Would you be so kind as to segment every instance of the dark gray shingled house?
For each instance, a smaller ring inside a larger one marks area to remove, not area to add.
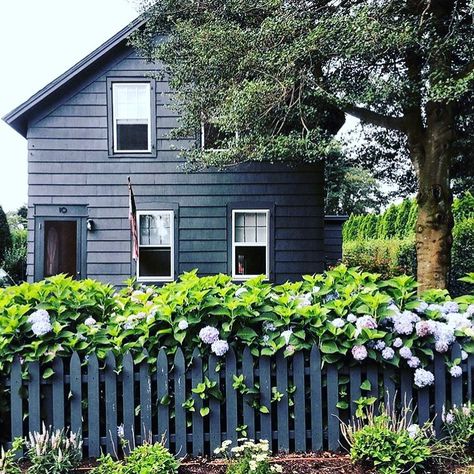
[[[29,204],[28,277],[30,281],[63,272],[82,278],[89,277],[119,285],[132,275],[145,282],[171,281],[184,271],[198,267],[200,274],[229,273],[238,281],[256,274],[266,274],[269,280],[278,282],[300,278],[302,274],[320,271],[341,254],[340,219],[323,217],[323,168],[322,164],[292,168],[283,165],[255,164],[240,165],[224,172],[209,170],[189,174],[181,169],[183,163],[176,149],[184,144],[168,137],[177,123],[177,115],[168,108],[171,93],[168,82],[151,79],[149,72],[161,70],[159,64],[150,66],[127,43],[128,36],[144,23],[139,18],[77,64],[7,115],[4,120],[28,140]],[[132,260],[127,180],[131,176],[136,200],[139,243],[139,260]]]

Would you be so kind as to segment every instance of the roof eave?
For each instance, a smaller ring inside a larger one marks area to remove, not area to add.
[[[145,16],[141,15],[128,25],[84,58],[17,107],[5,115],[2,119],[4,121],[19,133],[26,138],[28,118],[27,114],[52,94],[92,66],[98,60],[117,46],[128,39],[131,34],[142,26],[146,21]]]

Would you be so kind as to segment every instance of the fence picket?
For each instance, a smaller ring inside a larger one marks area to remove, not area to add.
[[[98,360],[96,354],[91,354],[88,359],[87,375],[88,389],[88,451],[89,457],[96,458],[100,456],[100,410],[99,397],[100,393]]]
[[[317,346],[315,345],[311,348],[310,359],[310,374],[311,396],[311,427],[312,449],[315,452],[323,450],[323,430],[324,428],[322,416],[322,385],[321,362],[320,352]]]
[[[339,396],[338,389],[338,373],[337,369],[333,364],[327,367],[327,401],[328,423],[328,449],[331,451],[337,451],[339,448],[339,410],[337,406]]]
[[[106,355],[105,366],[105,410],[106,418],[105,416],[106,436],[106,449],[107,453],[114,455],[117,451],[118,446],[117,439],[118,441],[117,424],[117,386],[115,368],[116,370],[116,362],[113,354],[110,350]]]
[[[52,380],[52,396],[53,408],[52,412],[53,424],[53,429],[61,429],[65,428],[64,391],[64,371],[63,360],[58,357],[53,362],[52,366],[54,373]]]
[[[70,409],[71,431],[82,436],[82,377],[81,362],[77,352],[74,352],[70,361]]]
[[[11,439],[19,438],[23,438],[23,401],[21,393],[22,385],[21,362],[19,356],[16,356],[12,364],[10,375],[10,399],[11,421]],[[22,448],[21,451],[17,452],[16,457],[19,458],[24,454]]]
[[[289,417],[288,394],[288,366],[287,359],[285,358],[283,349],[276,354],[276,376],[277,390],[282,396],[281,400],[277,402],[277,446],[279,452],[289,452]]]
[[[40,402],[41,398],[40,389],[41,385],[40,372],[40,366],[38,361],[29,363],[28,372],[29,372],[28,391],[28,400],[29,432],[41,432],[41,421]]]
[[[396,389],[394,379],[393,381],[394,375],[394,369],[391,367],[386,367],[383,373],[384,395],[384,403],[388,410],[393,410],[396,405]]]
[[[149,372],[149,365],[147,361],[148,354],[144,350],[145,356],[144,360],[140,363],[139,372],[140,382],[139,380],[140,394],[140,420],[141,442],[142,444],[152,440],[152,425],[151,402],[151,380]]]
[[[158,436],[160,440],[163,439],[165,447],[169,448],[170,443],[169,412],[169,387],[168,359],[165,351],[162,347],[159,352],[157,360],[157,418]]]
[[[134,362],[131,353],[127,351],[123,358],[122,365],[122,386],[123,416],[124,438],[127,442],[125,449],[126,453],[128,453],[135,447],[135,393],[134,370]]]
[[[192,397],[194,401],[194,408],[195,410],[192,414],[192,452],[193,456],[199,456],[203,454],[204,446],[204,436],[203,417],[200,412],[203,407],[203,400],[197,393],[193,393]],[[193,353],[192,372],[192,388],[195,389],[203,380],[203,363],[198,349],[195,349]]]
[[[246,347],[243,352],[242,363],[242,373],[244,377],[244,382],[247,387],[254,387],[254,360],[249,347]],[[255,418],[255,410],[250,404],[247,396],[243,396],[243,421],[247,428],[247,437],[251,439],[256,439]]]
[[[462,376],[458,377],[450,377],[451,381],[451,401],[452,405],[456,405],[458,407],[462,405],[463,397],[463,377]],[[461,360],[462,355],[461,354],[461,348],[458,342],[453,344],[451,352],[451,360],[453,361],[456,359]]]
[[[270,449],[272,449],[272,431],[271,408],[271,361],[269,357],[265,356],[261,356],[259,360],[260,403],[260,427],[261,425],[260,439],[268,440],[270,445]]]
[[[293,384],[295,388],[294,397],[294,415],[295,451],[300,452],[306,452],[306,395],[305,390],[306,386],[305,381],[305,359],[303,351],[299,351],[294,355],[293,362]]]
[[[361,396],[361,366],[355,366],[350,369],[350,411],[351,417],[355,417],[356,412],[357,408],[356,400],[358,400]]]
[[[216,448],[220,447],[222,442],[221,435],[222,430],[221,425],[221,402],[212,396],[209,401],[209,406],[210,410],[209,417],[209,427],[210,451],[212,454]],[[209,358],[208,371],[208,377],[211,382],[216,382],[216,386],[220,391],[220,372],[217,371],[219,361],[216,355],[211,354]]]
[[[473,398],[473,380],[474,358],[474,354],[470,354],[468,355],[467,364],[467,382],[468,386],[467,387],[467,400],[471,401]]]
[[[407,368],[402,368],[400,372],[400,396],[401,406],[406,408],[407,412],[407,416],[411,419],[413,415],[415,408],[413,398],[413,380],[412,371]]]
[[[377,401],[375,402],[374,407],[377,412],[379,404],[378,401],[379,397],[378,374],[378,367],[373,363],[369,363],[367,370],[367,379],[370,384],[370,389],[367,394],[363,396],[375,397]]]
[[[234,350],[231,347],[226,354],[225,371],[226,410],[226,438],[232,441],[232,445],[237,445],[237,437],[238,439],[237,430],[238,425],[237,410],[237,393],[233,388],[233,376],[237,374],[237,367],[236,358]]]
[[[174,362],[174,381],[175,403],[175,453],[181,457],[183,457],[188,454],[186,438],[186,412],[183,404],[185,403],[186,397],[185,362],[183,353],[180,347],[178,348],[175,355]]]
[[[435,410],[436,416],[434,420],[434,424],[436,435],[439,436],[441,435],[442,425],[442,414],[446,404],[446,367],[444,359],[444,355],[435,352],[434,363],[434,374],[436,383],[434,388],[435,392]]]
[[[430,406],[429,387],[425,387],[418,390],[418,422],[420,426],[424,425],[429,420],[430,416]]]

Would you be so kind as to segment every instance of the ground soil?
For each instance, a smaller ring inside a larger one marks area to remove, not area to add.
[[[320,453],[312,455],[291,455],[276,457],[272,458],[272,462],[280,464],[283,468],[283,474],[367,474],[367,471],[352,465],[348,456],[344,455],[328,453]],[[184,462],[180,470],[180,474],[224,474],[226,466],[224,462],[220,461],[199,460]]]

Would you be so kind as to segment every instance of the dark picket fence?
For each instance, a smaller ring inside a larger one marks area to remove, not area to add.
[[[208,455],[226,439],[236,443],[245,424],[247,438],[271,440],[272,451],[303,451],[337,450],[340,446],[340,420],[354,416],[357,405],[353,402],[363,396],[374,396],[393,406],[400,406],[402,400],[410,402],[414,419],[421,424],[434,417],[436,430],[440,434],[442,426],[441,414],[444,406],[459,405],[472,398],[474,355],[462,362],[463,377],[452,378],[446,367],[444,355],[437,354],[431,367],[437,380],[434,386],[421,389],[413,388],[413,370],[383,369],[371,363],[339,368],[334,365],[321,366],[321,354],[316,346],[311,351],[298,353],[286,359],[281,352],[273,358],[263,356],[255,359],[247,348],[238,358],[231,349],[223,359],[213,356],[202,358],[195,352],[192,361],[187,364],[180,348],[172,359],[162,349],[153,368],[145,361],[135,365],[129,352],[124,356],[119,371],[112,352],[101,362],[94,354],[82,362],[76,353],[69,360],[58,358],[51,363],[55,374],[44,380],[41,366],[35,361],[24,368],[18,358],[14,362],[8,379],[4,385],[10,392],[11,425],[7,436],[10,440],[41,429],[42,422],[55,428],[67,427],[83,436],[85,456],[98,457],[101,452],[121,453],[117,427],[122,424],[129,447],[148,441],[164,441],[174,454]],[[191,390],[205,379],[216,382],[225,399],[202,398]],[[258,406],[250,406],[249,395],[243,395],[233,388],[233,375],[243,374],[247,387],[258,387]],[[345,388],[350,402],[347,408],[339,404],[340,388]],[[453,360],[461,357],[461,348],[456,344],[448,355]],[[183,405],[192,396],[195,412],[184,409]],[[209,413],[202,417],[199,410],[209,406]],[[281,396],[279,401],[275,400],[275,387]],[[28,379],[22,380],[22,372],[28,371]]]

